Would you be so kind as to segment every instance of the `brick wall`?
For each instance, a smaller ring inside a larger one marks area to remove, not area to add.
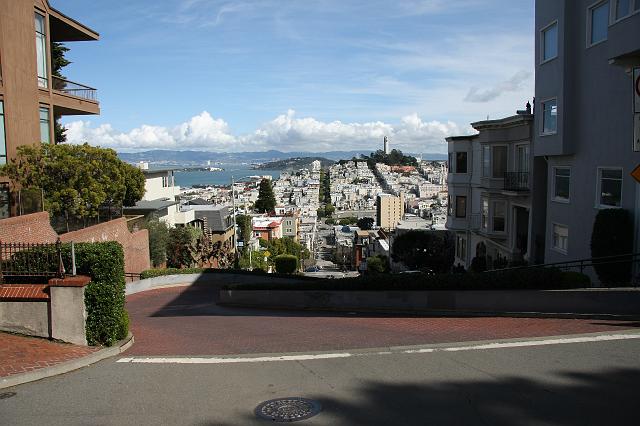
[[[148,232],[146,229],[131,233],[128,228],[125,217],[114,220],[69,233],[63,234],[60,237],[63,242],[93,242],[116,241],[122,245],[125,253],[125,272],[139,273],[150,268],[150,261],[148,237]]]
[[[14,217],[0,220],[0,241],[8,243],[52,243],[56,241],[58,236],[50,225],[48,212],[41,212],[32,214]]]
[[[128,229],[125,217],[114,220],[76,231],[60,235],[62,242],[93,242],[116,241],[123,246],[125,257],[125,272],[138,273],[150,268],[150,260],[147,229],[131,233]],[[37,213],[0,220],[0,242],[49,243],[55,242],[58,236],[50,225],[48,212]]]

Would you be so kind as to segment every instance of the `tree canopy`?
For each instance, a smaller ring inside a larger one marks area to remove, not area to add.
[[[375,221],[373,218],[369,217],[364,217],[359,219],[358,218],[357,225],[358,227],[363,230],[371,230]]]
[[[62,145],[38,144],[18,146],[16,157],[0,169],[0,176],[5,176],[12,180],[13,184],[25,189],[42,189],[45,197],[45,209],[53,215],[64,215],[65,217],[90,218],[96,217],[102,207],[117,207],[134,205],[144,194],[145,177],[139,169],[120,160],[115,151],[87,145]]]
[[[375,163],[383,163],[388,165],[392,165],[411,166],[417,167],[418,165],[416,158],[412,156],[403,155],[402,151],[394,149],[388,154],[381,150],[378,150],[368,156],[362,155],[362,159],[366,160],[369,165],[370,165],[371,169]]]
[[[236,223],[239,229],[240,240],[247,242],[251,239],[252,229],[252,225],[251,216],[240,214],[236,216]]]
[[[272,186],[270,180],[266,179],[262,179],[260,183],[259,189],[258,198],[255,203],[254,207],[258,212],[263,213],[267,213],[271,212],[275,210],[276,201]]]
[[[453,237],[450,232],[444,231],[428,231],[416,230],[403,233],[394,239],[392,247],[392,259],[396,262],[401,262],[411,269],[415,270],[426,269],[431,269],[435,272],[440,273],[445,273],[449,272],[453,264],[455,250]]]

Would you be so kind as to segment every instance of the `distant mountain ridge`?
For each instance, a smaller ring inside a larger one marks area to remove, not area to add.
[[[290,158],[319,157],[334,161],[343,160],[347,160],[355,157],[359,158],[361,154],[367,155],[376,150],[364,151],[343,151],[313,152],[284,152],[276,150],[257,152],[224,153],[188,150],[184,151],[174,150],[151,150],[135,153],[118,153],[118,156],[124,161],[135,163],[142,161],[146,161],[152,163],[159,163],[169,165],[203,165],[206,161],[228,163],[261,163],[285,160]],[[424,160],[447,160],[447,154],[422,154]]]

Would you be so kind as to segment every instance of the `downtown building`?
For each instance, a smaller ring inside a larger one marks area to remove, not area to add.
[[[50,6],[47,0],[8,0],[0,2],[0,165],[6,164],[8,160],[15,156],[19,145],[55,142],[54,123],[60,116],[100,114],[96,90],[83,84],[75,83],[54,75],[52,63],[52,48],[54,43],[99,40],[98,33]],[[18,214],[29,213],[22,208],[20,193],[11,188],[8,179],[0,177],[0,219]]]

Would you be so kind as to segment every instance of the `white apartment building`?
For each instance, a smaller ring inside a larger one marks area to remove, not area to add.
[[[531,253],[530,228],[530,214],[531,204],[529,171],[532,163],[530,148],[532,135],[533,115],[528,111],[502,119],[477,122],[471,124],[479,133],[473,136],[447,137],[449,157],[448,191],[449,195],[446,228],[456,233],[456,251],[455,264],[469,268],[474,257],[484,258],[488,267],[507,262],[528,261]]]

